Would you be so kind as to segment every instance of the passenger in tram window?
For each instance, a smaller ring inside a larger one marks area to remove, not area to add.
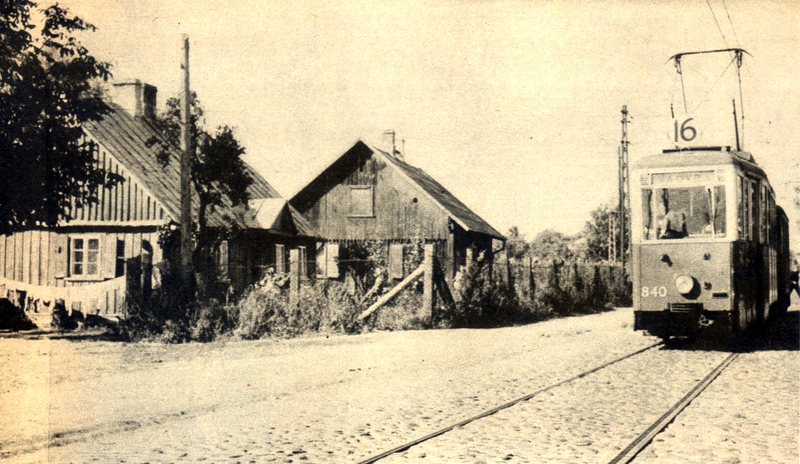
[[[703,235],[712,235],[713,231],[712,223],[710,215],[707,211],[703,215],[704,220],[703,224],[704,224],[702,232]]]
[[[662,218],[659,230],[659,238],[664,239],[670,239],[683,238],[687,236],[686,219],[685,213],[681,211],[670,211]]]

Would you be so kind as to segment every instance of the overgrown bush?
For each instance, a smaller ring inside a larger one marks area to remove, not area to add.
[[[513,288],[498,279],[492,278],[490,267],[483,259],[479,259],[466,267],[457,287],[457,299],[453,312],[448,318],[454,327],[496,327],[510,325],[515,320],[516,314],[519,309],[519,302]]]
[[[235,305],[225,305],[216,299],[212,299],[204,304],[199,305],[195,315],[191,321],[189,326],[191,339],[197,341],[206,342],[211,341],[221,336],[231,334],[236,327],[238,316],[238,312]]]
[[[234,334],[245,339],[254,339],[270,336],[289,337],[311,332],[336,332],[349,333],[357,329],[356,318],[359,313],[359,306],[347,292],[343,283],[320,280],[308,285],[301,285],[296,305],[292,305],[287,290],[273,286],[266,286],[253,288],[233,309],[236,319]]]
[[[551,264],[550,270],[547,276],[546,284],[542,291],[541,302],[548,312],[563,315],[569,313],[571,308],[571,302],[568,294],[565,290],[562,284],[562,263],[554,259]]]
[[[423,314],[423,289],[421,280],[411,285],[383,307],[373,316],[367,320],[368,328],[376,330],[413,330],[430,328],[432,324],[431,319],[427,313]]]
[[[191,323],[196,317],[195,311],[200,306],[195,302],[192,289],[182,283],[173,275],[165,274],[162,278],[162,286],[154,290],[150,298],[127,301],[128,317],[120,325],[120,334],[122,338],[134,341],[140,340],[161,341],[169,343],[176,343],[191,340]]]
[[[621,268],[615,267],[609,267],[607,280],[608,296],[608,302],[610,307],[626,307],[632,305],[632,283],[627,276],[623,273]]]
[[[630,283],[618,267],[588,263],[574,260],[552,260],[545,263],[512,263],[509,273],[514,283],[519,306],[514,323],[530,323],[556,316],[591,313],[631,304]],[[505,279],[505,264],[501,260],[494,266],[499,269],[495,274],[495,279]]]

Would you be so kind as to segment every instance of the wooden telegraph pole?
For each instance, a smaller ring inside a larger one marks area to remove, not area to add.
[[[191,99],[189,75],[189,42],[188,35],[183,35],[183,61],[182,65],[183,75],[183,86],[181,106],[181,144],[180,187],[181,207],[180,211],[181,231],[181,273],[185,283],[190,284],[193,277],[192,255],[191,198],[191,163],[193,146],[191,139]]]

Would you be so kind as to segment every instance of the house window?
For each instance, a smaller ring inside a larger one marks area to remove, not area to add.
[[[100,239],[96,237],[73,237],[71,241],[71,275],[76,276],[99,276]]]
[[[339,255],[339,243],[328,243],[318,242],[316,248],[316,275],[320,278],[339,278],[339,273],[338,263]]]
[[[125,244],[124,240],[116,239],[116,250],[115,273],[115,277],[120,277],[124,275],[125,269]]]
[[[374,217],[374,200],[373,187],[359,185],[357,186],[350,186],[350,206],[349,217]]]

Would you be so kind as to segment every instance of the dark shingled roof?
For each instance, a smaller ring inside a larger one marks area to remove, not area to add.
[[[180,202],[180,154],[177,149],[171,150],[168,164],[163,168],[156,158],[160,147],[148,143],[154,138],[161,139],[160,134],[145,117],[133,117],[118,105],[111,103],[108,111],[100,120],[85,122],[83,126],[86,133],[109,152],[115,158],[162,203],[167,213],[175,220],[179,220]],[[232,224],[245,229],[248,226],[240,215],[228,204],[219,208],[210,208],[207,215],[209,227],[217,227]],[[247,165],[248,174],[254,180],[248,190],[251,199],[272,198],[280,198],[280,194],[262,177]],[[198,203],[196,194],[193,190],[193,214],[196,215]]]
[[[424,171],[405,162],[379,149],[373,147],[374,151],[381,154],[419,186],[435,201],[450,213],[451,217],[466,230],[485,234],[504,241],[505,237],[474,212],[444,187]]]

